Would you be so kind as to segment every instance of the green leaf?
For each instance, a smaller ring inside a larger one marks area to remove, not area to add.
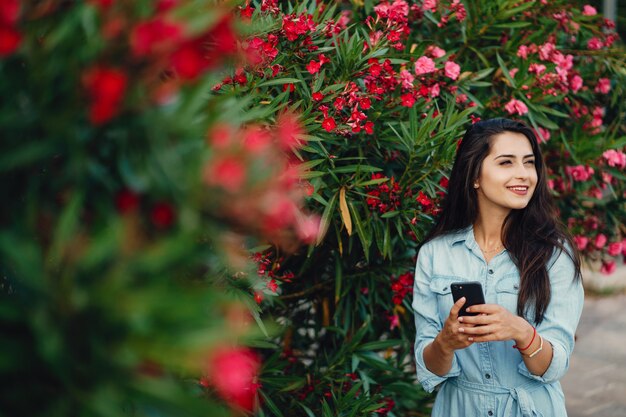
[[[370,342],[364,344],[358,347],[358,351],[379,350],[386,349],[390,347],[402,345],[404,342],[400,339],[390,339],[386,340],[382,340]]]
[[[512,77],[510,76],[509,71],[507,67],[504,62],[500,56],[498,52],[496,52],[497,61],[505,77],[509,82],[512,88],[517,89],[516,84]]]
[[[330,200],[323,212],[322,217],[320,223],[319,233],[317,239],[316,245],[320,245],[323,241],[328,229],[329,225],[332,220],[332,218],[338,195],[337,191]]]
[[[275,417],[283,417],[282,413],[272,400],[261,390],[257,391],[260,393],[263,398],[264,402],[264,405],[268,407]]]
[[[279,79],[274,79],[263,82],[257,85],[256,87],[261,87],[277,85],[292,84],[300,83],[303,82],[299,79],[295,78],[277,78]]]

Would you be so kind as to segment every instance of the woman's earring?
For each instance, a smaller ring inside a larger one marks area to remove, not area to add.
[[[479,187],[478,183],[474,183],[474,188],[477,188],[475,189],[479,188]]]

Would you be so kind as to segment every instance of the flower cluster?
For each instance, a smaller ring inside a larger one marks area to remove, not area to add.
[[[227,124],[219,124],[212,127],[207,138],[213,154],[204,167],[203,174],[204,182],[213,189],[225,193],[229,196],[229,203],[219,214],[233,223],[253,229],[277,244],[288,244],[291,239],[290,234],[285,234],[290,230],[294,231],[299,239],[311,243],[317,234],[319,220],[314,216],[307,216],[302,213],[299,203],[304,196],[304,188],[299,179],[302,173],[298,164],[290,160],[285,152],[302,145],[302,132],[296,116],[284,112],[279,118],[275,127],[271,128],[259,125],[250,125],[243,128],[236,128]]]
[[[414,276],[412,272],[408,272],[403,274],[402,274],[396,278],[392,277],[391,282],[391,289],[393,293],[392,300],[395,305],[400,305],[403,301],[407,295],[411,293],[413,289],[414,280]]]
[[[284,257],[275,258],[273,251],[267,251],[263,253],[259,252],[252,254],[252,259],[257,265],[257,275],[265,280],[265,289],[267,289],[270,294],[276,294],[279,287],[279,282],[284,283],[290,283],[295,277],[294,273],[288,270],[283,270],[281,264],[284,260]],[[255,299],[259,305],[263,298],[263,292],[256,291],[255,295]]]
[[[261,364],[259,357],[251,349],[244,347],[224,347],[215,350],[211,353],[207,362],[207,375],[199,380],[200,385],[206,388],[212,387],[225,400],[232,405],[248,412],[253,411],[258,390],[260,385],[257,379]]]
[[[386,183],[380,184],[374,189],[367,192],[368,197],[366,201],[367,204],[372,211],[376,210],[381,214],[398,209],[401,202],[400,187],[393,177]],[[372,180],[381,179],[385,178],[384,174],[374,173],[372,176]]]
[[[200,33],[193,32],[182,22],[175,19],[173,12],[176,6],[175,2],[167,1],[156,2],[152,15],[139,20],[134,20],[125,15],[125,9],[115,2],[94,1],[102,16],[101,35],[108,45],[125,45],[127,49],[127,61],[149,70],[138,79],[130,80],[129,74],[123,69],[104,61],[84,70],[82,84],[89,102],[89,120],[95,125],[101,125],[108,122],[120,113],[130,85],[137,84],[148,88],[151,99],[158,104],[169,102],[182,83],[193,82],[207,72],[223,64],[227,58],[238,55],[239,51],[231,17],[227,13],[213,25]]]

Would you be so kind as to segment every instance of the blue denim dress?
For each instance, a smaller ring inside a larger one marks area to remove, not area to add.
[[[453,305],[450,284],[456,281],[478,281],[482,284],[486,303],[501,305],[516,314],[520,280],[519,273],[506,250],[499,253],[487,264],[474,238],[473,227],[439,237],[427,243],[420,249],[416,267],[413,304],[416,326],[415,354],[418,380],[426,391],[431,392],[439,387],[432,413],[432,417],[562,417],[566,416],[564,397],[559,381],[568,369],[570,355],[574,346],[574,334],[582,311],[584,295],[581,281],[574,283],[575,267],[566,253],[555,253],[548,264],[552,294],[551,300],[542,322],[537,328],[546,343],[551,343],[553,350],[552,362],[543,376],[537,376],[529,372],[519,352],[513,348],[514,341],[476,343],[467,348],[456,351],[451,369],[447,375],[441,377],[427,370],[423,358],[424,348],[432,342],[441,329]],[[535,317],[532,309],[528,317]]]

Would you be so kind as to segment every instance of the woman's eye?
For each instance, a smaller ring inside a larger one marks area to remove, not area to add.
[[[530,164],[534,165],[535,163],[535,161],[533,160],[529,160],[525,162],[527,163],[525,164]]]
[[[510,165],[511,163],[511,161],[507,160],[503,161],[499,164],[502,165]]]

